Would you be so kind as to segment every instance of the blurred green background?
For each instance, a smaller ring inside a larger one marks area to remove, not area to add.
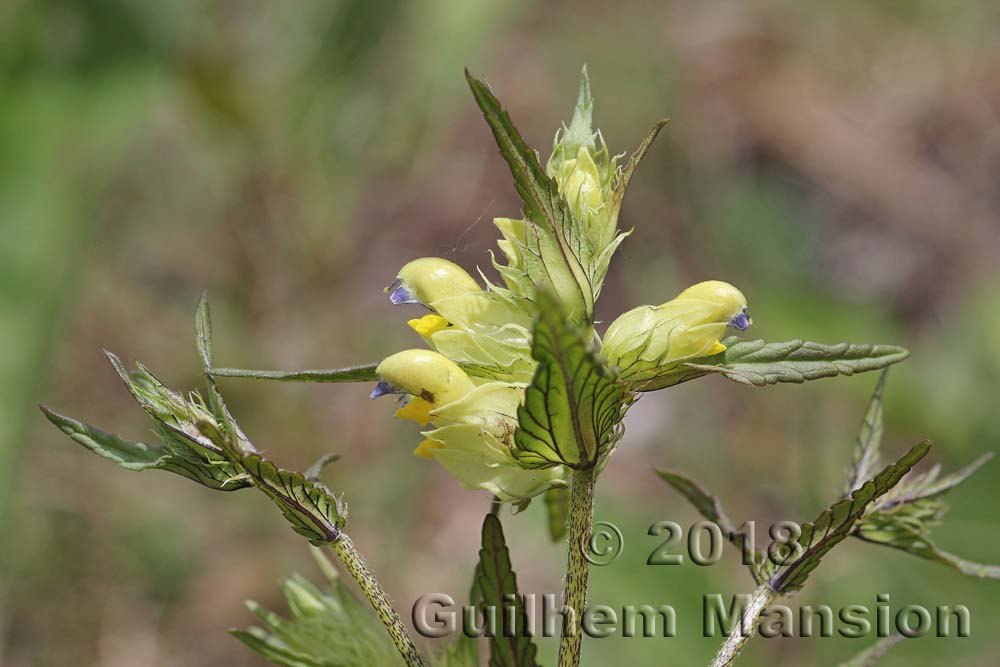
[[[380,291],[405,261],[423,255],[443,255],[467,267],[485,266],[496,235],[489,219],[520,210],[508,174],[461,78],[464,65],[486,76],[530,142],[547,154],[555,127],[571,114],[579,65],[588,62],[596,99],[596,119],[614,153],[632,148],[657,117],[674,119],[633,180],[622,223],[636,228],[612,269],[598,312],[606,322],[631,305],[663,302],[694,281],[717,277],[738,284],[749,297],[757,337],[901,343],[914,355],[889,375],[886,448],[892,456],[925,436],[937,443],[930,456],[952,469],[997,446],[1000,368],[1000,6],[990,0],[676,2],[483,2],[476,0],[252,1],[9,0],[0,4],[0,509],[2,516],[0,663],[9,667],[262,665],[224,630],[251,622],[243,598],[283,609],[275,583],[294,569],[319,577],[306,548],[262,496],[213,494],[172,475],[124,473],[66,440],[34,408],[40,401],[136,440],[148,437],[148,423],[109,368],[100,348],[146,363],[177,388],[199,383],[191,320],[199,294],[209,289],[216,320],[216,356],[221,365],[284,368],[330,367],[375,359],[418,342]],[[671,640],[606,639],[587,642],[585,665],[706,664],[719,640],[699,637],[701,594],[747,592],[752,584],[730,554],[716,567],[646,567],[649,523],[668,518],[687,526],[699,517],[649,471],[651,465],[682,469],[720,495],[735,520],[810,519],[836,495],[875,375],[755,390],[709,378],[643,398],[628,416],[628,432],[599,486],[597,519],[618,522],[627,540],[623,558],[594,572],[591,601],[610,604],[670,603],[679,611],[681,636]],[[410,456],[417,429],[392,421],[390,404],[369,404],[365,385],[280,385],[228,380],[222,387],[249,436],[280,464],[301,469],[331,449],[344,455],[330,475],[352,504],[352,533],[404,613],[420,593],[466,591],[487,497],[464,491],[437,466]],[[972,613],[972,637],[905,642],[880,664],[978,666],[1000,663],[1000,584],[973,580],[913,558],[849,540],[830,556],[795,603],[874,604],[877,593],[890,593],[894,604],[966,604]],[[950,521],[935,533],[942,547],[973,559],[1000,562],[995,462],[953,495]],[[504,519],[523,591],[558,592],[565,548],[548,543],[539,502],[526,513]],[[842,639],[754,641],[741,665],[833,665],[865,643]],[[542,647],[553,665],[554,641]]]

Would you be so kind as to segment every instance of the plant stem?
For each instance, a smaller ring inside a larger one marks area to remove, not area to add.
[[[723,643],[709,667],[729,667],[733,664],[745,645],[755,633],[760,617],[777,595],[766,582],[759,586],[750,597],[750,601],[745,608],[739,624]]]
[[[423,660],[408,633],[399,615],[394,609],[388,596],[358,550],[346,533],[341,533],[339,538],[330,547],[360,588],[373,607],[395,645],[404,659],[408,667],[423,667]]]
[[[593,524],[593,494],[596,475],[594,470],[581,470],[572,472],[568,525],[568,559],[564,597],[564,605],[573,611],[567,613],[558,653],[558,667],[579,667],[581,656],[582,635],[580,624],[585,608],[588,588],[589,562],[586,557],[591,539]]]

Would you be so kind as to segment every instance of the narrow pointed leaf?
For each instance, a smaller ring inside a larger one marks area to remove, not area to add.
[[[567,526],[569,499],[569,490],[565,488],[553,488],[546,491],[544,499],[546,507],[548,532],[552,541],[557,542],[563,539],[566,533]]]
[[[210,374],[216,377],[228,377],[293,382],[332,383],[377,381],[378,377],[375,371],[377,363],[357,365],[338,369],[321,369],[292,371],[270,370],[256,370],[232,368],[211,368]]]
[[[252,627],[245,630],[239,629],[229,630],[230,634],[256,653],[271,662],[282,667],[329,667],[330,663],[326,662],[307,654],[294,651],[278,638],[257,627]]]
[[[880,640],[870,647],[862,651],[852,658],[840,664],[838,667],[873,667],[879,659],[888,653],[894,646],[903,641],[904,637],[898,634],[893,634]]]
[[[733,343],[731,339],[723,342],[730,345],[725,351],[713,356],[685,363],[665,371],[662,376],[643,383],[637,390],[648,391],[668,387],[711,373],[716,373],[736,382],[756,386],[764,386],[777,383],[799,383],[822,378],[878,370],[907,359],[909,353],[905,348],[889,345],[853,344],[844,343],[829,345],[799,340],[777,343],[767,343],[762,340]]]
[[[801,589],[807,578],[829,551],[851,534],[852,530],[874,501],[888,492],[926,455],[930,448],[930,442],[923,442],[915,446],[898,460],[853,492],[850,498],[839,501],[819,515],[815,521],[801,526],[801,534],[797,542],[802,548],[801,555],[780,566],[770,579],[771,588],[780,593],[790,593]]]
[[[723,509],[720,501],[697,482],[679,473],[663,470],[654,471],[666,482],[689,501],[702,516],[719,527],[725,537],[737,548],[741,554],[745,554],[747,535],[736,529]],[[746,555],[753,560],[746,564],[756,583],[762,584],[770,573],[766,568],[766,554],[758,551]]]
[[[460,631],[455,641],[446,643],[442,651],[431,655],[431,667],[480,667],[478,637],[471,637]],[[468,606],[479,608],[483,600],[481,585],[483,578],[482,563],[477,561],[470,590],[468,602]]]
[[[930,561],[945,565],[967,576],[989,579],[1000,579],[1000,566],[984,564],[969,561],[940,549],[929,537],[930,526],[926,523],[903,520],[897,512],[875,512],[867,515],[854,531],[855,536],[867,542],[896,549]]]
[[[578,321],[589,323],[593,320],[594,291],[588,269],[592,252],[583,229],[578,229],[554,179],[548,176],[539,161],[537,153],[527,145],[503,108],[485,83],[474,78],[466,70],[466,77],[474,97],[494,135],[501,155],[510,167],[516,189],[523,201],[526,215],[530,222],[524,257],[526,271],[534,281],[549,285],[556,292],[563,303],[570,306],[569,316]]]
[[[80,421],[60,414],[43,405],[41,409],[50,422],[72,439],[94,453],[115,463],[121,467],[133,471],[156,469],[169,471],[187,478],[213,489],[225,491],[233,491],[249,487],[251,483],[240,470],[225,460],[210,461],[192,454],[185,455],[181,452],[173,451],[164,445],[152,445],[126,440]]]
[[[303,473],[306,479],[315,482],[320,482],[320,476],[325,467],[332,463],[333,463],[340,459],[340,455],[333,453],[327,453],[321,457],[315,462]]]
[[[600,455],[614,444],[618,434],[627,392],[597,355],[579,327],[566,318],[556,298],[541,289],[538,294],[539,312],[533,331],[532,355],[539,363],[532,381],[525,393],[524,404],[518,408],[518,427],[512,454],[526,465],[542,467],[564,464],[577,469],[592,469],[598,462]]]
[[[613,219],[616,220],[622,205],[625,194],[635,169],[644,157],[658,136],[661,130],[668,124],[670,119],[666,118],[657,121],[646,136],[633,152],[615,180],[610,203]]]
[[[500,520],[491,513],[485,517],[482,529],[482,543],[479,566],[477,573],[483,605],[497,610],[497,635],[489,638],[490,654],[489,667],[537,667],[536,657],[537,647],[525,631],[525,616],[522,600],[518,593],[516,575],[512,568]],[[514,605],[515,628],[503,628],[508,613],[500,611]]]
[[[735,531],[732,522],[725,513],[718,499],[693,480],[676,472],[658,469],[654,472],[688,500],[703,517],[715,524],[727,535]]]
[[[887,509],[895,506],[934,498],[942,495],[964,482],[980,468],[993,458],[993,453],[989,452],[982,455],[970,464],[962,469],[944,477],[939,477],[940,466],[936,466],[926,473],[912,479],[908,479],[881,502],[878,509]]]
[[[161,445],[148,445],[143,443],[130,441],[56,412],[47,406],[41,404],[39,407],[48,419],[52,423],[69,437],[89,450],[113,462],[126,469],[136,471],[157,467],[166,455],[165,447]]]
[[[206,405],[215,418],[216,423],[226,437],[234,440],[242,453],[249,454],[257,453],[257,450],[236,421],[225,402],[214,378],[206,373],[207,391]]]
[[[847,495],[858,488],[877,471],[881,460],[881,446],[883,431],[883,395],[888,369],[884,369],[881,373],[857,438],[853,455],[853,461],[846,487]]]
[[[982,455],[970,464],[956,472],[938,479],[921,490],[919,498],[928,498],[940,495],[956,487],[964,482],[980,468],[988,462],[993,459],[995,453],[989,452]]]
[[[196,312],[195,324],[197,349],[202,362],[203,368],[206,371],[212,367],[212,325],[207,292],[204,292],[201,297]]]
[[[476,639],[468,637],[464,634],[460,634],[458,638],[453,642],[446,643],[442,651],[431,656],[430,664],[434,667],[479,667],[479,656]]]

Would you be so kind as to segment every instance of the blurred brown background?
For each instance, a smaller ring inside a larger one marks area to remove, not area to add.
[[[0,506],[3,512],[0,662],[9,667],[263,665],[224,630],[252,621],[240,602],[249,597],[282,609],[275,583],[294,569],[318,576],[307,549],[260,496],[215,494],[166,474],[128,474],[78,448],[45,422],[34,406],[38,400],[133,439],[149,438],[148,423],[106,363],[100,348],[142,361],[179,389],[199,383],[191,320],[199,294],[209,289],[215,315],[217,360],[222,365],[279,368],[331,367],[375,359],[419,342],[380,291],[405,261],[427,254],[485,268],[497,234],[489,220],[520,210],[509,177],[462,79],[463,66],[485,75],[529,141],[547,155],[555,128],[571,114],[579,66],[589,63],[598,121],[613,152],[630,150],[661,115],[674,119],[634,178],[622,225],[637,228],[614,264],[598,312],[606,322],[631,305],[666,301],[691,282],[715,277],[733,282],[747,293],[759,338],[901,343],[914,355],[889,376],[886,450],[893,455],[925,436],[938,444],[931,455],[952,469],[997,446],[1000,367],[1000,6],[990,0],[795,2],[494,2],[447,0],[346,2],[13,0],[0,4]],[[592,600],[609,604],[671,603],[680,617],[680,636],[672,640],[590,640],[584,664],[706,664],[719,640],[700,637],[700,594],[748,592],[751,583],[731,554],[713,568],[643,566],[656,541],[645,529],[660,518],[691,524],[697,515],[649,472],[652,465],[682,469],[719,494],[735,520],[810,519],[836,495],[875,376],[862,376],[754,391],[711,377],[642,399],[629,416],[627,435],[599,487],[597,518],[620,524],[628,542],[622,560],[594,571]],[[249,437],[282,465],[301,469],[331,449],[344,455],[329,474],[350,501],[352,533],[404,613],[421,592],[465,592],[487,497],[463,491],[437,466],[410,456],[417,429],[391,420],[391,405],[368,402],[366,385],[281,385],[228,380],[222,387]],[[879,664],[981,666],[1000,660],[998,583],[973,581],[935,565],[852,541],[828,558],[797,602],[874,605],[876,593],[890,593],[894,604],[966,604],[973,614],[970,639],[915,639]],[[993,463],[953,496],[949,522],[935,533],[941,546],[973,559],[1000,562],[996,490],[1000,467]],[[547,543],[540,505],[505,521],[523,591],[558,592],[565,549]],[[743,665],[833,665],[865,642],[814,639],[756,641],[742,659]]]

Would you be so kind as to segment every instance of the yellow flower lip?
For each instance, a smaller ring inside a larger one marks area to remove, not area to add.
[[[445,445],[434,440],[429,439],[425,439],[413,450],[413,454],[423,458],[432,459],[433,457],[432,451],[436,449],[441,449],[445,447]]]
[[[452,325],[446,319],[436,314],[429,314],[420,318],[412,319],[407,322],[408,326],[423,337],[428,338],[439,331],[446,329]]]
[[[407,419],[416,422],[422,426],[426,426],[432,421],[432,417],[431,413],[435,407],[434,404],[420,397],[414,397],[395,411],[394,416],[400,419]]]

